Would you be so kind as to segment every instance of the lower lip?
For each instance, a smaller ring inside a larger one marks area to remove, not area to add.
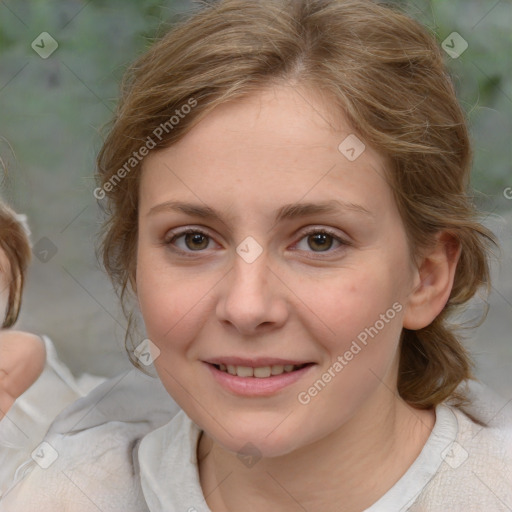
[[[259,397],[272,395],[296,382],[307,374],[314,365],[312,364],[298,370],[278,375],[271,376],[266,378],[246,377],[235,376],[218,369],[213,365],[208,363],[204,363],[209,369],[216,381],[225,389],[237,395]]]

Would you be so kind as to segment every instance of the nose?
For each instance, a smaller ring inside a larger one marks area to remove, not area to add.
[[[288,316],[288,303],[286,299],[286,288],[273,270],[269,267],[267,258],[264,251],[256,261],[248,263],[237,255],[232,269],[223,281],[223,287],[216,311],[218,319],[223,323],[237,330],[239,334],[247,336],[258,334],[279,328],[285,323]]]

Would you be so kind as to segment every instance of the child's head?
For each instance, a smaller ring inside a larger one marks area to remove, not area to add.
[[[26,270],[31,257],[28,229],[24,226],[22,218],[6,205],[0,201],[0,318],[2,318],[2,327],[6,328],[11,326],[16,322],[19,313]]]
[[[470,359],[445,320],[454,307],[464,304],[489,277],[485,244],[492,236],[477,221],[467,192],[471,155],[465,116],[458,104],[438,46],[426,30],[406,16],[367,0],[317,0],[265,1],[225,0],[208,6],[153,46],[129,71],[112,129],[98,158],[100,184],[94,195],[107,198],[110,211],[103,245],[106,268],[123,293],[131,287],[136,291],[149,338],[162,351],[155,364],[165,387],[196,422],[225,437],[211,417],[224,418],[249,437],[260,424],[264,431],[295,404],[294,422],[304,426],[302,439],[290,438],[288,449],[321,435],[347,419],[363,402],[377,403],[377,388],[396,389],[408,404],[427,409],[452,396],[456,387],[470,376]],[[304,377],[268,398],[240,398],[217,383],[215,365],[230,357],[260,359],[255,366],[279,366],[277,359],[311,364]],[[338,213],[309,208],[307,216],[297,217],[302,204],[331,201]],[[194,203],[193,208],[169,202]],[[316,423],[315,435],[307,426]],[[188,225],[195,233],[182,233]]]

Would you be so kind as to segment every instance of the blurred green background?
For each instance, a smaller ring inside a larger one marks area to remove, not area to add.
[[[45,262],[36,257],[31,268],[20,327],[50,335],[63,359],[76,375],[85,372],[108,376],[130,367],[123,348],[124,321],[115,297],[95,258],[94,244],[101,217],[92,193],[95,155],[101,144],[99,128],[108,121],[115,106],[119,82],[125,67],[150,45],[153,38],[165,29],[166,24],[189,11],[192,4],[187,0],[162,1],[70,0],[51,2],[44,0],[0,0],[0,155],[8,167],[8,175],[3,179],[1,195],[19,211],[28,215],[35,245],[42,239],[51,249],[52,258]],[[461,102],[468,114],[474,143],[475,156],[473,182],[477,203],[487,212],[485,221],[499,235],[504,247],[501,263],[494,266],[495,283],[490,298],[491,310],[486,322],[467,341],[478,362],[478,374],[495,388],[512,396],[512,383],[507,376],[512,360],[511,326],[512,298],[512,227],[512,149],[512,3],[508,0],[415,0],[398,2],[404,9],[434,32],[440,44],[453,32],[457,32],[469,45],[459,58],[446,57]],[[59,43],[57,50],[44,60],[30,45],[46,31]]]

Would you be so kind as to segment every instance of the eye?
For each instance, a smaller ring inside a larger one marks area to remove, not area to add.
[[[348,241],[344,240],[335,233],[325,228],[316,228],[303,233],[303,236],[295,246],[299,250],[309,252],[320,253],[327,252],[332,253],[337,251],[341,247],[351,245]],[[207,233],[197,228],[189,228],[178,232],[171,233],[165,240],[165,245],[170,246],[173,251],[184,254],[189,255],[194,252],[198,253],[210,248],[210,242],[214,241]],[[334,250],[331,249],[335,246]]]
[[[307,231],[301,239],[295,246],[300,250],[306,251],[311,250],[316,253],[321,252],[335,252],[339,247],[350,245],[349,243],[338,236],[333,232],[325,228],[318,228]],[[337,247],[333,251],[330,250],[336,243]]]
[[[182,252],[186,253],[195,252],[200,252],[205,249],[207,249],[210,244],[211,239],[208,234],[196,228],[190,228],[177,233],[172,233],[170,238],[166,238],[165,243],[167,245],[177,247],[177,252]]]

